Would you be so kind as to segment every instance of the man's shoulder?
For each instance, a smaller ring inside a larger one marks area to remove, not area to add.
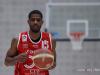
[[[23,32],[18,33],[20,34],[25,34],[29,32],[27,31],[23,31]]]
[[[49,32],[42,32],[42,35],[49,38],[53,39],[53,37],[51,33]]]
[[[41,32],[44,34],[50,35],[52,33],[48,32]]]
[[[24,32],[20,32],[13,37],[13,39],[14,39],[18,40],[20,36],[20,35],[25,34],[28,32],[26,31],[22,31]]]

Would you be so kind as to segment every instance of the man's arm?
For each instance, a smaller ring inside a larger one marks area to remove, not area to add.
[[[56,49],[55,51],[56,47],[56,42],[53,38],[52,40],[52,44],[54,57],[54,63],[52,68],[55,68],[56,66]]]
[[[56,42],[53,38],[52,40],[52,49],[54,57],[54,62],[53,66],[52,66],[47,70],[50,70],[56,67],[56,49],[55,51],[56,47]]]
[[[15,38],[13,38],[11,43],[11,47],[8,49],[5,60],[5,65],[8,66],[12,66],[16,64],[18,62],[26,62],[24,61],[28,58],[27,57],[26,53],[23,53],[19,55],[18,53],[17,46],[18,40]]]

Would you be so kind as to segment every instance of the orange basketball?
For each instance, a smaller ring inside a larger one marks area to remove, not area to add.
[[[51,51],[43,49],[36,51],[34,56],[33,57],[33,61],[35,65],[36,66],[41,69],[47,69],[52,66],[54,61],[54,57]]]

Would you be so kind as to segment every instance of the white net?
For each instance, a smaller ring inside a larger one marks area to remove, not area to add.
[[[72,41],[71,39],[72,49],[75,50],[81,50],[82,48],[82,40],[77,40],[73,39]]]
[[[85,38],[84,33],[80,32],[74,32],[69,34],[71,35],[69,36],[71,41],[73,51],[74,50],[81,50],[82,48],[82,43],[84,39]]]

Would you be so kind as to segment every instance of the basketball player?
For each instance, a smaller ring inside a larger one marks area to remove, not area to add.
[[[19,34],[19,38],[16,37],[12,39],[11,46],[8,51],[6,55],[5,61],[5,65],[7,66],[11,66],[15,65],[15,75],[49,75],[49,70],[54,68],[56,64],[55,65],[56,61],[56,55],[55,50],[56,44],[54,40],[52,38],[50,33],[45,32],[41,32],[40,30],[43,24],[43,17],[42,13],[38,10],[34,10],[30,12],[28,16],[28,21],[27,21],[29,25],[29,31],[22,32]],[[52,66],[49,68],[45,70],[42,69],[42,70],[38,68],[34,65],[32,59],[31,61],[32,53],[33,55],[35,51],[40,49],[44,49],[44,48],[49,50],[52,51],[52,52],[54,56],[54,61],[55,59],[53,66]]]

